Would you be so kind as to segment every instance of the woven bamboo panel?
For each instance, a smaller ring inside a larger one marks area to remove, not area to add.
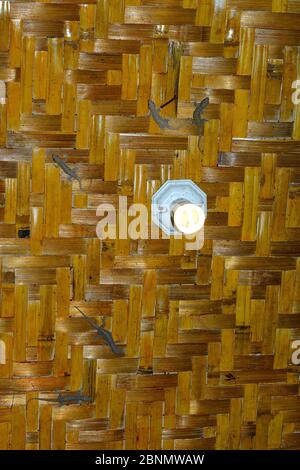
[[[300,1],[294,0],[142,0],[51,0],[43,2],[0,1],[0,278],[1,295],[0,332],[0,448],[9,449],[300,449],[299,367],[291,362],[293,341],[300,338],[300,106],[292,104],[293,81],[300,78]],[[99,240],[96,235],[96,209],[100,203],[117,204],[119,195],[127,196],[129,201],[150,205],[152,195],[165,180],[191,178],[209,195],[204,247],[199,251],[187,251],[182,240]],[[74,307],[78,306],[97,322],[104,316],[106,326],[126,355],[117,358]],[[161,130],[148,114],[148,99],[161,105],[175,95],[179,98],[164,108],[162,114],[182,123],[178,131]],[[59,391],[71,393],[80,390],[92,397],[91,403],[62,405],[31,398],[54,398]],[[209,97],[203,136],[189,123],[197,101]],[[53,153],[59,155],[82,177],[82,188],[77,181],[69,181],[52,160]],[[30,229],[30,238],[19,238],[20,231]]]

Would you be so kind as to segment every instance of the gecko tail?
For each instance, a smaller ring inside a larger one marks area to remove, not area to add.
[[[113,343],[113,344],[110,345],[112,352],[119,356],[120,356],[120,357],[125,355],[123,351],[122,351],[120,347]]]

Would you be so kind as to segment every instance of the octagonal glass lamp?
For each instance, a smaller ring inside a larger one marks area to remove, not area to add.
[[[152,196],[152,221],[168,235],[177,235],[181,234],[192,235],[202,229],[207,215],[207,196],[192,180],[169,180],[163,184],[159,190]]]

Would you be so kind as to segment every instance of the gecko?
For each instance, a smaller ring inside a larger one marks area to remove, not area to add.
[[[205,97],[200,103],[196,104],[196,106],[193,114],[192,123],[193,124],[198,128],[198,132],[199,136],[203,135],[203,132],[204,124],[207,120],[203,118],[202,119],[202,114],[205,108],[208,106],[209,102],[209,97]],[[200,138],[199,140],[198,146],[200,149]]]
[[[161,129],[168,129],[175,130],[179,127],[174,127],[170,125],[170,120],[162,117],[159,113],[160,110],[163,106],[157,108],[155,104],[152,100],[148,100],[148,105],[151,115],[156,123],[158,124]],[[206,122],[206,119],[202,118],[202,114],[204,110],[209,104],[209,98],[207,97],[196,105],[191,122],[196,126],[197,126],[199,130],[199,134],[201,133],[203,126],[204,122]],[[174,100],[173,99],[168,101],[164,106],[170,102]]]
[[[108,330],[104,329],[103,326],[100,326],[89,317],[86,315],[76,306],[75,308],[82,314],[87,321],[93,328],[97,330],[97,334],[104,339],[106,343],[110,346],[111,351],[117,355],[122,356],[124,355],[122,351],[115,343],[111,334]]]
[[[202,118],[202,114],[205,108],[208,106],[209,102],[209,98],[207,96],[206,98],[201,101],[201,102],[197,104],[195,109],[193,115],[192,121],[194,125],[196,125],[201,131],[204,122],[206,122],[206,120]]]
[[[53,155],[52,158],[55,163],[68,175],[69,179],[75,178],[79,183],[81,189],[81,179],[77,174],[76,170],[71,169],[59,156],[55,155]]]
[[[148,103],[148,107],[152,117],[161,129],[169,129],[174,130],[177,128],[172,127],[169,122],[169,120],[160,116],[159,112],[161,108],[162,107],[157,108],[155,104],[152,100],[149,100]]]
[[[69,395],[63,395],[60,391],[58,394],[56,398],[43,398],[35,397],[28,400],[26,407],[28,406],[29,402],[33,400],[44,401],[53,403],[57,403],[61,406],[66,405],[73,403],[77,404],[82,403],[87,403],[92,401],[91,397],[86,395],[82,395],[80,391],[77,392]]]

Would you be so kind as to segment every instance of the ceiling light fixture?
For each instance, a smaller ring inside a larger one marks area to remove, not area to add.
[[[173,213],[173,219],[174,227],[179,231],[183,233],[188,235],[193,234],[199,231],[203,227],[205,220],[205,216],[204,212],[201,207],[194,204],[189,203],[185,201],[176,205],[176,207]]]
[[[181,234],[190,235],[195,234],[203,228],[207,213],[207,198],[205,193],[191,180],[169,180],[161,186],[161,187],[154,195],[152,199],[152,221],[163,230],[166,234],[171,235]]]

